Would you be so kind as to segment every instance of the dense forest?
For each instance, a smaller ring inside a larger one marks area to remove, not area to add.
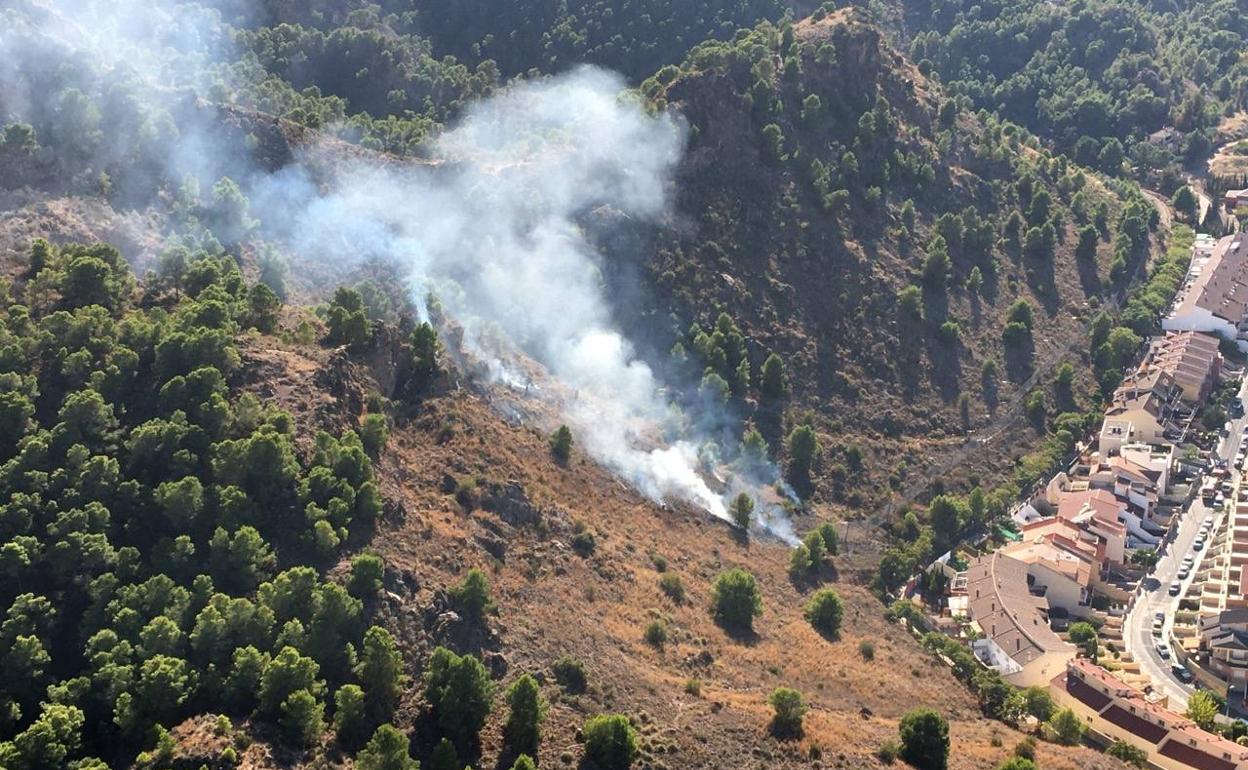
[[[1223,116],[1243,108],[1248,94],[1248,71],[1240,55],[1248,21],[1235,1],[1160,3],[1102,0],[1055,4],[944,2],[904,2],[912,58],[927,72],[937,73],[952,92],[966,95],[974,106],[985,108],[1029,127],[1078,163],[1120,176],[1130,168],[1142,173],[1163,168],[1175,154],[1184,161],[1202,161],[1211,148],[1212,130]],[[1171,147],[1144,141],[1148,134],[1173,126],[1182,139]]]

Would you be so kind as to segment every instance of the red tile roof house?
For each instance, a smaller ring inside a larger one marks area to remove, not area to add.
[[[987,666],[996,670],[1010,683],[1022,687],[1047,684],[1074,655],[1074,647],[1060,638],[1049,626],[1049,602],[1044,596],[1033,593],[1028,580],[1028,564],[998,552],[975,558],[969,565],[964,580],[968,618],[982,635],[971,644],[973,652]]]
[[[1069,707],[1077,714],[1097,741],[1106,744],[1121,739],[1144,751],[1150,764],[1163,770],[1248,770],[1248,748],[1201,729],[1185,717],[1167,709],[1163,705],[1147,701],[1144,695],[1087,659],[1077,658],[1069,662],[1065,671],[1051,680],[1050,687],[1054,699],[1059,705]]]
[[[1169,331],[1197,331],[1216,334],[1236,344],[1241,351],[1248,351],[1248,333],[1240,331],[1248,322],[1248,239],[1240,233],[1218,239],[1212,255],[1197,275],[1181,287],[1176,303],[1162,320],[1162,329]]]

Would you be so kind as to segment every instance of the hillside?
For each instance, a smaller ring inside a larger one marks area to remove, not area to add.
[[[649,6],[623,4],[618,29],[602,37],[577,32],[603,4],[563,4],[553,15],[561,40],[500,15],[444,38],[389,4],[220,2],[212,8],[47,3],[6,8],[0,39],[19,66],[0,68],[6,123],[0,142],[0,446],[0,765],[9,770],[136,768],[400,768],[525,770],[521,749],[547,768],[875,767],[893,763],[903,715],[926,706],[949,720],[953,770],[998,767],[1025,734],[984,714],[1023,696],[989,674],[962,682],[879,598],[950,542],[988,521],[1071,446],[1128,354],[1105,339],[1118,298],[1144,274],[1166,225],[1138,189],[1049,154],[1023,127],[965,110],[894,48],[861,10],[773,23],[774,3],[713,3],[656,32]],[[989,501],[952,524],[926,521],[920,507],[936,494],[978,488]],[[1041,742],[1035,752],[1045,769],[1121,767],[1093,749]],[[785,728],[783,687],[794,688],[809,711]],[[622,66],[632,80],[568,65],[567,57]],[[533,66],[563,75],[501,83]],[[526,47],[496,42],[509,27]],[[728,601],[750,579],[758,592]]]
[[[1156,3],[1098,0],[1068,4],[905,0],[889,4],[890,24],[900,42],[925,71],[938,75],[952,93],[964,94],[975,107],[988,109],[1028,127],[1075,161],[1116,175],[1131,174],[1156,180],[1168,196],[1180,181],[1178,166],[1202,163],[1213,147],[1214,130],[1222,118],[1244,108],[1244,83],[1248,73],[1240,55],[1248,26],[1242,6],[1232,1]],[[1175,130],[1174,140],[1149,142],[1146,137],[1167,127]]]
[[[761,358],[775,350],[787,364],[794,391],[779,413],[762,403],[752,417],[775,448],[792,425],[807,421],[816,425],[825,451],[816,495],[843,511],[875,512],[897,491],[905,496],[1014,480],[1026,486],[1044,467],[1014,470],[1019,457],[1033,453],[1059,413],[1088,410],[1097,398],[1087,331],[1092,320],[1141,269],[1148,246],[1137,219],[1157,216],[1138,194],[1045,153],[1017,127],[962,112],[888,45],[859,12],[849,10],[782,29],[765,24],[734,43],[700,45],[680,68],[667,68],[641,86],[652,103],[677,110],[691,123],[691,141],[677,178],[679,225],[660,234],[646,271],[680,335],[690,322],[710,323],[722,308],[739,322]],[[1015,338],[1002,331],[1021,313],[1032,318],[1030,333]],[[1040,392],[1042,413],[1023,420],[1022,396]],[[1060,363],[1073,364],[1072,385],[1054,387]]]
[[[787,576],[788,550],[777,543],[733,538],[724,525],[684,507],[660,509],[640,498],[578,453],[565,469],[549,458],[544,431],[506,424],[488,404],[497,394],[485,383],[427,398],[410,418],[401,399],[393,402],[394,432],[364,479],[374,475],[382,500],[375,528],[361,517],[341,543],[303,537],[273,476],[224,469],[233,435],[251,452],[275,438],[288,472],[315,478],[331,435],[345,437],[331,452],[347,451],[369,395],[389,382],[399,398],[395,359],[379,326],[371,351],[357,363],[337,349],[291,342],[308,316],[294,307],[282,310],[269,334],[242,326],[270,323],[231,303],[237,335],[202,363],[166,363],[165,349],[183,333],[210,338],[212,330],[195,321],[226,295],[235,278],[217,262],[195,260],[188,275],[217,275],[206,288],[182,283],[183,300],[151,283],[138,287],[160,307],[131,310],[123,265],[110,278],[121,336],[134,346],[135,363],[90,413],[73,392],[58,416],[41,416],[56,401],[54,371],[40,367],[34,414],[18,454],[3,466],[6,488],[19,483],[33,494],[8,498],[5,526],[22,528],[17,512],[56,516],[56,503],[40,496],[37,469],[57,464],[70,430],[95,454],[88,467],[121,461],[121,495],[156,494],[168,516],[137,530],[122,500],[81,475],[53,482],[67,503],[115,515],[89,523],[90,541],[67,539],[60,523],[45,537],[29,527],[14,542],[40,543],[25,566],[8,563],[10,592],[40,575],[40,592],[58,607],[97,607],[84,613],[52,613],[34,632],[53,656],[46,680],[55,685],[80,670],[89,677],[57,701],[95,716],[82,733],[61,738],[115,763],[147,743],[141,726],[151,720],[171,726],[175,762],[214,761],[227,744],[207,719],[178,723],[189,715],[224,711],[235,717],[224,736],[237,747],[242,767],[298,766],[320,752],[296,749],[265,721],[213,696],[215,651],[205,635],[212,606],[179,588],[183,574],[197,593],[213,583],[250,608],[249,597],[280,612],[266,581],[293,564],[318,564],[326,571],[301,649],[318,659],[331,685],[342,677],[323,636],[378,623],[393,633],[411,679],[399,702],[394,722],[412,729],[414,754],[426,759],[435,741],[419,683],[434,645],[480,654],[500,686],[533,672],[552,702],[540,758],[551,765],[579,752],[574,733],[588,714],[617,710],[635,718],[642,736],[642,767],[715,767],[758,760],[772,767],[807,767],[812,756],[833,767],[861,767],[895,731],[898,718],[915,702],[941,704],[960,747],[951,768],[986,767],[1002,758],[1020,735],[980,716],[976,701],[902,629],[885,621],[878,603],[863,587],[836,579],[835,559],[820,577],[837,585],[846,603],[846,631],[833,641],[819,637],[799,615],[810,586],[794,586]],[[763,615],[746,637],[726,634],[707,613],[710,580],[721,570],[741,564],[758,575],[764,599]],[[336,552],[368,545],[386,561],[381,594],[347,599],[337,630],[323,616],[332,585],[357,570]],[[801,742],[781,742],[766,736],[766,693],[782,683],[806,693],[812,707]],[[211,552],[209,577],[165,550],[183,512],[172,505],[169,477],[204,478],[204,503],[194,503],[193,533],[178,546],[182,553]],[[498,612],[477,623],[453,614],[452,588],[471,566],[486,569]],[[144,409],[144,382],[167,366],[191,368],[193,379],[208,384],[207,372],[225,372],[229,380],[175,401],[171,384],[159,388],[160,399]],[[221,526],[240,515],[257,523],[278,558],[223,551]],[[59,311],[35,311],[40,329],[98,315],[60,283]],[[584,662],[588,683],[585,694],[564,694],[550,677],[553,663],[568,655]],[[1045,746],[1039,750],[1047,768],[1112,766],[1090,752]],[[167,603],[134,605],[138,624],[97,608],[132,603],[168,576],[175,576]],[[177,446],[178,467],[140,464],[138,452],[161,433]],[[225,507],[227,471],[250,499],[267,501],[264,518]],[[235,630],[262,650],[297,639],[289,623],[280,631]],[[206,429],[222,436],[207,472],[187,453]],[[480,751],[488,762],[501,750],[499,709],[487,724]],[[142,694],[138,710],[110,712],[109,687]],[[659,588],[659,567],[681,578],[685,597],[676,603]],[[667,643],[657,650],[643,641],[643,627],[656,618],[666,623]],[[26,702],[32,683],[10,668],[5,694]],[[6,318],[20,316],[29,285],[23,279],[13,289]],[[82,549],[72,578],[57,554],[71,543]],[[89,661],[74,662],[72,639],[90,636]],[[8,321],[4,341],[24,347],[27,332]],[[47,264],[60,271],[81,250],[52,253]],[[102,361],[125,367],[129,348],[116,347]],[[570,546],[584,530],[592,534],[592,547]],[[156,322],[146,343],[130,332]],[[161,307],[173,311],[174,326],[160,326]],[[190,416],[192,433],[167,433]],[[21,742],[16,767],[34,760]],[[174,678],[154,679],[157,660]],[[189,410],[182,416],[163,417],[176,404]],[[323,746],[331,760],[341,748],[331,741]],[[473,479],[475,494],[464,495],[463,479]],[[863,641],[874,645],[869,661],[860,651]],[[223,394],[230,406],[208,407]],[[34,454],[49,437],[48,456]],[[93,334],[114,334],[110,322]],[[234,693],[236,672],[223,683]],[[84,508],[60,512],[62,522]],[[86,338],[83,353],[100,345]]]

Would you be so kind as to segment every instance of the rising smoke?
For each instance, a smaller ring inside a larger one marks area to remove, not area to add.
[[[726,519],[725,497],[745,489],[760,498],[759,521],[784,539],[794,540],[774,495],[760,487],[778,477],[773,466],[746,473],[706,459],[703,444],[718,437],[687,429],[661,440],[671,409],[662,383],[614,322],[596,253],[579,223],[588,212],[604,207],[631,219],[657,220],[668,214],[670,179],[683,150],[685,127],[671,115],[651,116],[625,95],[626,83],[611,73],[584,67],[559,78],[518,84],[469,109],[459,123],[431,144],[432,164],[324,163],[325,148],[313,147],[277,173],[229,168],[244,183],[267,237],[285,244],[297,259],[339,264],[380,258],[401,264],[418,302],[431,293],[463,329],[466,343],[501,338],[540,363],[561,386],[563,415],[586,451],[655,501],[684,499]],[[202,87],[207,56],[220,56],[220,31],[186,24],[191,18],[208,27],[220,21],[212,12],[178,13],[179,5],[152,14],[152,4],[56,0],[45,31],[68,50],[91,59],[97,73],[122,77],[138,98],[159,103],[172,87]],[[210,129],[195,125],[172,141],[161,160],[164,179],[180,179],[187,171],[204,178],[206,160],[237,157]],[[11,67],[0,71],[5,109],[17,115],[38,106],[38,95],[22,89]],[[152,44],[143,57],[118,57],[115,43],[106,55],[92,29],[125,30],[124,40]],[[0,53],[18,54],[16,69],[37,64],[23,58],[30,48],[7,43],[0,33]],[[153,55],[184,39],[193,57]],[[720,425],[726,421],[717,415],[693,424]],[[90,18],[94,28],[67,21]]]

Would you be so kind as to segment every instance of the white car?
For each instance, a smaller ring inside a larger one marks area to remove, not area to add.
[[[1171,652],[1167,646],[1163,644],[1156,645],[1156,650],[1159,656],[1164,660],[1169,660],[1171,656]]]

